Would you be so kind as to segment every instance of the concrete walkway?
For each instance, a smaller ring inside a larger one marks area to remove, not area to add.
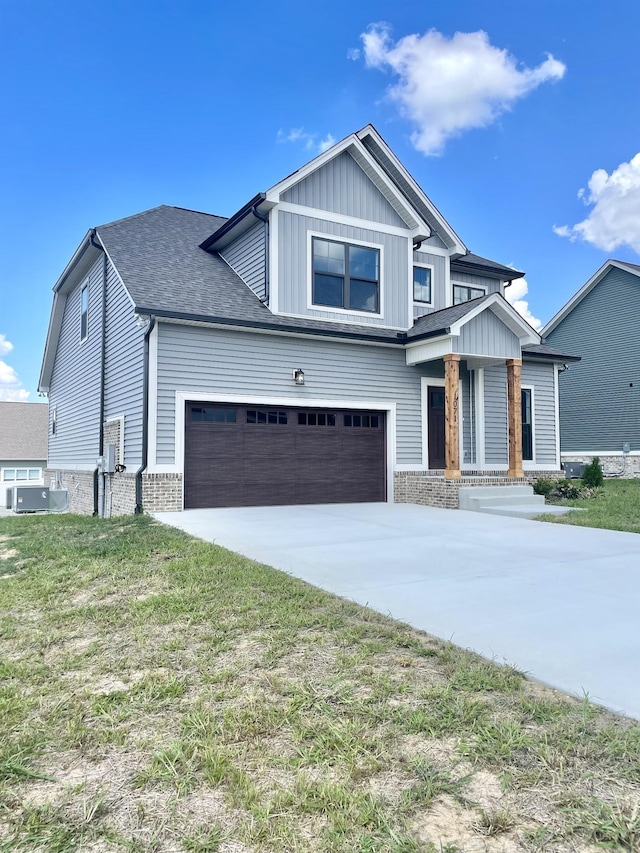
[[[336,505],[198,510],[155,514],[157,519],[282,570],[319,587],[368,606],[497,661],[511,663],[534,678],[578,696],[588,693],[590,700],[640,719],[640,535],[568,526],[461,511],[453,511],[402,504]]]

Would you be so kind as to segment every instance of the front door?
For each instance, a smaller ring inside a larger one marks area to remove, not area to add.
[[[430,469],[445,469],[445,388],[438,386],[428,386],[428,407],[427,411],[428,433],[428,463]]]

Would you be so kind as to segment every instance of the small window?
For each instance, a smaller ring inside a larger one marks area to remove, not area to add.
[[[454,287],[454,304],[458,304],[478,298],[486,295],[486,289],[456,284]]]
[[[344,427],[365,428],[379,428],[379,415],[359,414],[354,414],[350,415],[344,414]]]
[[[246,424],[253,424],[286,425],[288,421],[286,412],[280,411],[247,410],[246,415]]]
[[[332,413],[317,412],[298,412],[298,424],[305,426],[327,426],[332,427],[336,425],[336,415]]]
[[[28,479],[31,480],[37,480],[41,478],[42,474],[42,473],[41,469],[29,469],[28,474]]]
[[[237,423],[237,410],[233,408],[220,407],[216,406],[193,406],[191,409],[191,417],[192,421],[223,423]]]
[[[85,340],[88,335],[88,283],[81,288],[81,340]]]
[[[532,399],[532,393],[531,389],[521,388],[521,407],[522,429],[522,457],[524,461],[533,461],[533,422]]]
[[[15,469],[10,469],[6,468],[8,469],[3,469],[3,481],[7,482],[11,481],[15,481],[16,477],[16,473]]]
[[[51,433],[54,437],[57,433],[57,407],[53,406],[51,410]]]
[[[426,267],[413,266],[413,301],[417,302],[430,304],[432,300],[431,289],[431,269]]]
[[[380,253],[378,249],[341,243],[314,237],[312,241],[313,263],[313,304],[350,310],[379,313]]]

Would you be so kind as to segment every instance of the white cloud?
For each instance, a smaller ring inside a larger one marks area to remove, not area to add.
[[[523,66],[505,50],[492,46],[485,32],[455,33],[450,39],[433,29],[421,35],[415,34],[404,36],[394,43],[388,23],[371,24],[362,37],[366,67],[390,71],[398,80],[387,89],[389,98],[397,103],[400,111],[415,127],[410,139],[416,149],[427,155],[441,154],[447,140],[469,129],[488,126],[520,99],[543,83],[561,79],[567,67],[549,54],[544,62],[534,68]]]
[[[318,133],[312,133],[305,131],[303,127],[289,129],[289,131],[279,130],[277,134],[277,141],[282,142],[303,143],[305,150],[317,153],[322,153],[337,142],[329,132],[322,140],[318,141]]]
[[[0,334],[0,356],[8,355],[13,349],[13,344],[8,340],[4,334]]]
[[[2,360],[0,360],[0,401],[26,401],[29,396],[29,392],[24,389],[15,369]],[[13,344],[8,340],[4,334],[0,334],[0,355],[4,356],[10,353],[13,349]]]
[[[588,183],[588,189],[581,189],[578,194],[585,204],[593,208],[587,218],[573,226],[553,226],[554,232],[559,236],[568,238],[572,241],[581,239],[605,251],[610,252],[621,246],[628,246],[640,255],[640,152],[628,162],[623,162],[609,175],[604,168],[594,171]]]
[[[526,321],[536,330],[540,330],[542,326],[542,322],[531,313],[528,303],[523,297],[527,295],[528,291],[528,284],[525,278],[521,278],[513,281],[511,285],[505,289],[505,298]]]

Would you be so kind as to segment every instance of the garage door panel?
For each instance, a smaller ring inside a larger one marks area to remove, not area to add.
[[[187,403],[185,446],[185,507],[276,505],[368,501],[384,501],[386,497],[385,413],[313,409]]]

